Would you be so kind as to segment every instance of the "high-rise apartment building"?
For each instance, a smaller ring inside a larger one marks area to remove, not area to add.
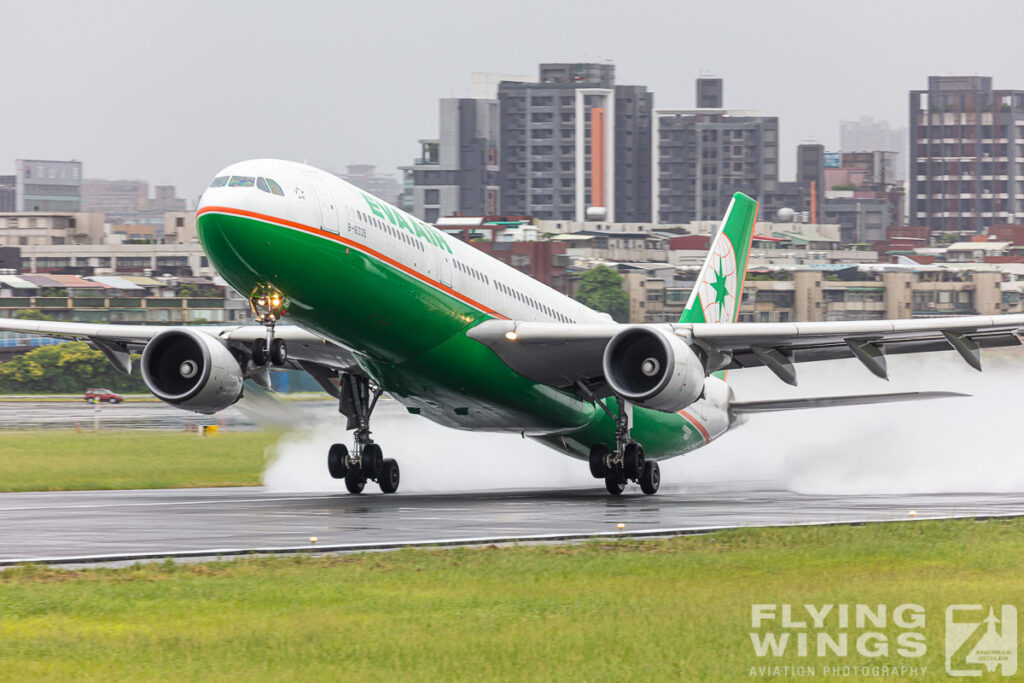
[[[82,198],[81,207],[83,211],[104,213],[110,223],[125,223],[134,222],[149,194],[149,187],[147,182],[140,180],[119,180],[85,179],[82,183]]]
[[[654,223],[687,223],[694,220],[711,220],[722,216],[735,192],[740,191],[761,200],[766,190],[773,189],[778,178],[778,118],[759,115],[757,111],[733,111],[722,108],[721,94],[724,89],[720,79],[701,78],[697,85],[697,102],[716,103],[717,107],[673,110],[655,110],[652,128],[652,205]]]
[[[20,160],[15,162],[16,178],[16,211],[41,211],[78,212],[81,204],[82,163],[78,161]]]
[[[906,128],[891,128],[888,122],[867,117],[862,117],[856,121],[841,121],[840,126],[840,149],[842,153],[863,152],[892,152],[892,174],[887,177],[887,182],[891,183],[905,180],[907,133]]]
[[[530,215],[543,219],[585,220],[589,208],[592,216],[612,221],[644,221],[650,218],[650,137],[653,96],[644,86],[616,86],[613,65],[592,63],[553,63],[540,65],[538,83],[503,82],[499,85],[501,213]]]
[[[499,122],[497,100],[462,98],[448,98],[440,100],[440,138],[420,140],[422,154],[414,165],[403,169],[412,173],[412,214],[432,224],[441,217],[458,214],[471,215],[493,215],[499,212],[499,150],[498,146]]]
[[[988,225],[1024,221],[1024,90],[993,90],[991,76],[936,77],[928,78],[928,89],[910,91],[910,208],[908,220],[914,224],[927,225],[933,230],[983,232]]]

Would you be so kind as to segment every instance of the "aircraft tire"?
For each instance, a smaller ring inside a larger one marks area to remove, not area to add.
[[[639,479],[640,486],[644,494],[651,495],[655,494],[660,489],[660,465],[655,461],[646,461],[644,465],[643,471]]]
[[[274,339],[269,349],[269,361],[275,366],[284,366],[288,358],[286,342],[282,339]]]
[[[328,469],[331,477],[335,479],[342,479],[346,477],[347,471],[348,448],[344,445],[339,443],[331,446],[328,453]]]
[[[607,474],[604,478],[607,492],[613,496],[617,496],[622,494],[625,488],[625,479],[617,472],[614,471]]]
[[[252,361],[255,366],[261,367],[267,364],[269,357],[268,351],[265,339],[257,339],[252,342],[251,351]]]
[[[382,450],[379,445],[371,443],[364,446],[362,453],[362,469],[367,478],[378,478],[382,472],[384,460],[382,454]]]
[[[378,480],[382,492],[386,494],[396,493],[400,480],[400,471],[399,466],[396,460],[388,458],[383,460],[383,462]]]
[[[643,472],[645,459],[642,446],[638,443],[633,442],[626,445],[623,454],[623,469],[628,479],[638,479]]]
[[[345,482],[347,490],[352,494],[361,494],[367,481],[360,471],[353,470],[349,470],[345,476]]]
[[[591,447],[589,455],[589,462],[590,472],[593,477],[597,479],[605,478],[607,471],[606,461],[609,450],[604,444],[596,444]]]

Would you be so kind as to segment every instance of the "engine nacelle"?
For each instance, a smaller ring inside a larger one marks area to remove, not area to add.
[[[180,408],[206,414],[211,414],[228,407],[238,400],[242,393],[243,376],[238,362],[226,346],[207,334],[183,328],[164,330],[152,338],[142,352],[141,373],[145,383],[152,393],[160,399]]]
[[[603,364],[605,379],[616,394],[636,405],[666,412],[675,412],[688,406],[697,400],[703,391],[705,376],[704,365],[687,343],[669,331],[657,328],[636,326],[623,329],[610,340],[604,351]]]

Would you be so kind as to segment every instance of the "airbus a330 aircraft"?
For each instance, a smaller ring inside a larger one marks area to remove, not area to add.
[[[796,384],[796,363],[854,357],[879,378],[887,375],[885,354],[953,350],[980,371],[980,348],[1020,344],[1024,315],[874,321],[765,324],[736,322],[758,204],[742,193],[734,196],[679,323],[622,325],[330,174],[301,164],[275,160],[252,160],[231,165],[215,177],[197,207],[197,230],[209,261],[232,287],[249,298],[258,325],[211,328],[109,325],[0,319],[0,329],[88,340],[122,372],[131,371],[131,353],[141,351],[141,374],[148,388],[165,403],[210,415],[239,400],[246,377],[266,385],[269,364],[305,370],[336,399],[354,434],[353,448],[335,443],[326,455],[328,471],[356,494],[372,479],[388,494],[399,487],[399,466],[371,439],[370,418],[380,393],[387,392],[411,412],[456,429],[519,432],[570,456],[589,461],[590,472],[615,496],[632,480],[652,495],[661,484],[658,461],[689,452],[718,438],[747,413],[942,397],[942,391],[738,403],[723,376],[727,370],[765,365],[783,381]]]

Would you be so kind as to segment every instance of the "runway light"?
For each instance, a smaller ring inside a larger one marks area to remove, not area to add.
[[[510,341],[515,341],[518,339],[518,335],[516,331],[512,330],[513,331],[506,332],[505,335],[506,339]]]
[[[916,510],[910,510],[908,514],[912,517],[915,517],[917,513]]]
[[[318,542],[318,538],[315,536],[309,538],[309,540],[311,544],[314,544]]]
[[[619,523],[618,522],[617,527],[620,531],[625,529],[625,524],[623,523]]]

